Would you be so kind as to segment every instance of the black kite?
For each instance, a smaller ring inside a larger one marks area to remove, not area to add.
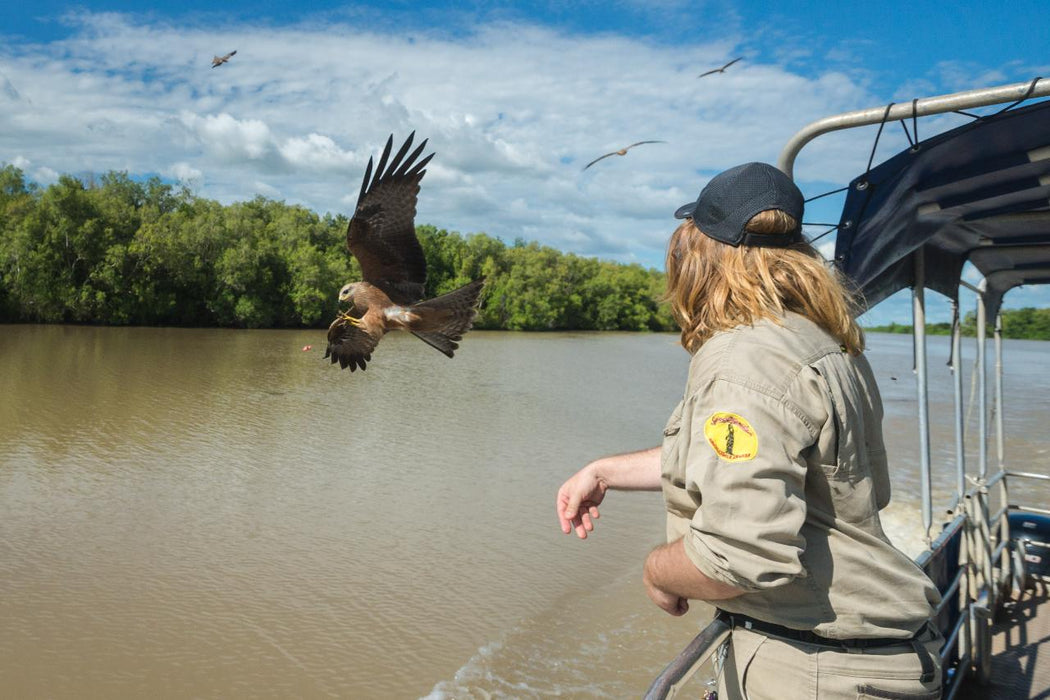
[[[473,324],[484,279],[476,280],[452,292],[430,299],[423,299],[427,274],[425,256],[415,232],[414,218],[420,182],[433,153],[417,161],[426,145],[427,139],[406,157],[414,137],[414,131],[388,164],[394,136],[389,137],[373,176],[373,160],[369,159],[355,212],[348,225],[347,246],[361,266],[363,281],[347,284],[339,291],[339,302],[350,302],[350,307],[333,321],[328,332],[328,344],[325,356],[345,368],[364,370],[377,344],[389,330],[400,329],[409,331],[450,358],[458,347],[458,342]]]

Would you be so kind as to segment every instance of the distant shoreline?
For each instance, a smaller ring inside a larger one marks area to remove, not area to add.
[[[1040,309],[1027,307],[1019,309],[1002,310],[1002,337],[1008,339],[1050,340],[1050,309]],[[910,334],[914,331],[912,325],[892,322],[886,325],[864,327],[865,332],[874,333]],[[969,337],[976,337],[976,322],[974,312],[969,312],[963,319],[961,324],[962,336]],[[953,323],[926,323],[926,334],[931,335],[951,335]],[[988,337],[992,336],[992,326],[988,325]]]

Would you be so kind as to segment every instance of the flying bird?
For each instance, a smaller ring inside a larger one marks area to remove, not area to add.
[[[217,67],[229,61],[229,59],[238,52],[235,50],[223,56],[214,56],[212,60],[212,68]]]
[[[742,56],[732,60],[719,68],[710,70],[703,73],[696,77],[700,78],[717,73],[724,73],[726,69],[742,59]]]
[[[596,163],[605,158],[616,155],[621,156],[626,155],[627,151],[630,149],[643,144],[656,143],[665,143],[665,141],[651,140],[647,140],[645,141],[637,142],[635,143],[620,149],[603,155],[597,158],[586,165],[583,169],[584,171]]]
[[[345,368],[364,370],[381,338],[391,329],[407,330],[451,359],[464,333],[472,327],[485,278],[473,281],[456,290],[434,298],[423,299],[427,274],[425,255],[415,233],[414,219],[420,183],[433,153],[417,161],[427,143],[426,139],[408,155],[416,132],[412,132],[391,161],[393,135],[389,138],[373,174],[373,159],[369,158],[355,211],[347,229],[347,247],[360,264],[363,280],[344,285],[337,296],[341,303],[349,303],[349,308],[337,316],[330,326],[325,357]]]

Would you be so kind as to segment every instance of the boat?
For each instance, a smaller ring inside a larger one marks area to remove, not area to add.
[[[1003,418],[1002,304],[1004,295],[1018,286],[1050,283],[1050,100],[1050,79],[1037,78],[1032,81],[949,94],[834,115],[809,124],[794,135],[782,149],[777,166],[791,176],[801,148],[823,134],[865,126],[879,126],[867,169],[849,182],[837,230],[833,263],[860,289],[868,310],[900,290],[911,289],[921,484],[920,519],[927,547],[914,559],[940,589],[943,598],[934,618],[946,641],[941,649],[943,698],[1029,698],[1050,696],[1050,596],[1050,512],[1044,503],[1025,502],[1025,485],[1050,479],[1050,464],[1015,467],[1006,460],[1007,427]],[[933,518],[926,334],[926,289],[938,292],[952,300],[951,360],[954,400],[955,503],[941,522]],[[714,666],[713,657],[731,632],[725,623],[714,619],[653,681],[644,697],[654,700],[673,697],[680,689],[701,687]],[[977,465],[967,464],[961,357],[960,290],[971,290],[976,298]],[[875,166],[873,160],[884,125],[901,121],[910,146]],[[970,122],[920,141],[918,119],[951,112],[971,118]],[[988,320],[993,319],[994,387],[988,388]],[[963,271],[968,262],[982,276],[978,285],[967,282]],[[965,111],[996,106],[993,112],[979,115]],[[995,455],[988,457],[994,436]]]

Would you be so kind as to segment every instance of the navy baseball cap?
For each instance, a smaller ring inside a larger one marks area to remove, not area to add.
[[[785,247],[802,240],[801,225],[804,209],[804,197],[790,177],[772,165],[759,162],[751,162],[731,168],[717,175],[704,187],[696,201],[684,205],[675,212],[675,217],[681,219],[690,218],[706,236],[735,247],[741,245],[772,247]],[[781,210],[795,219],[799,224],[794,230],[781,234],[753,234],[746,231],[746,224],[756,214],[769,209]]]

